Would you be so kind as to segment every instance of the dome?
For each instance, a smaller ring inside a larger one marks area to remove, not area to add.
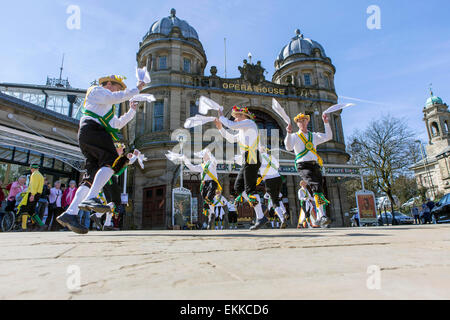
[[[179,19],[176,15],[176,9],[171,9],[170,16],[162,18],[162,19],[157,21],[152,24],[149,31],[146,36],[153,34],[162,34],[168,36],[174,27],[178,27],[181,31],[184,38],[193,38],[199,40],[198,35],[195,29],[191,26],[184,20]]]
[[[427,107],[435,104],[443,104],[443,102],[441,98],[436,96],[431,96],[431,97],[427,99],[426,104]]]
[[[317,49],[319,50],[321,55],[325,58],[326,56],[324,48],[317,42],[308,38],[304,38],[299,29],[296,30],[296,35],[290,42],[290,43],[283,47],[277,58],[277,61],[282,61],[286,59],[290,56],[296,54],[304,54],[310,56],[312,55],[314,50]]]

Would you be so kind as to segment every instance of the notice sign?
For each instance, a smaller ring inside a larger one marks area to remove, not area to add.
[[[128,205],[128,194],[126,193],[122,193],[121,196],[121,203],[124,205]]]
[[[373,192],[369,191],[357,191],[356,194],[356,200],[359,214],[360,222],[377,222],[376,208],[375,201],[375,196]]]

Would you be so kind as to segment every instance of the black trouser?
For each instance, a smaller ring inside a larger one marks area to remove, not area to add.
[[[245,191],[248,195],[252,195],[256,194],[256,182],[258,177],[258,173],[261,165],[259,151],[257,151],[257,164],[250,164],[245,162],[240,171],[234,185],[235,192],[239,195]],[[247,151],[244,158],[247,159],[248,155],[248,151]]]
[[[203,208],[207,210],[209,210],[209,203],[213,203],[212,202],[216,194],[216,191],[218,186],[216,182],[212,180],[206,180],[208,181],[204,181],[204,183],[201,194],[202,194],[202,198],[205,200],[203,204]]]
[[[229,211],[228,215],[229,221],[230,224],[235,223],[237,223],[238,214],[237,211]]]
[[[103,191],[106,199],[108,203],[113,202],[118,207],[121,203],[121,189],[119,184],[118,183],[118,178],[117,176],[113,176],[107,184],[103,187]]]
[[[5,208],[5,211],[14,211],[15,207],[16,201],[15,199],[11,200],[7,200],[7,204]]]
[[[80,149],[86,160],[85,168],[86,172],[83,178],[83,183],[90,187],[98,170],[103,167],[107,166],[112,167],[118,156],[112,137],[99,123],[89,119],[81,121],[78,133],[78,138]]]
[[[31,192],[27,195],[28,196],[27,203],[26,205],[21,206],[20,211],[21,214],[28,214],[32,216],[32,215],[36,214],[36,206],[41,194],[37,193],[34,197],[33,201],[30,201]]]
[[[57,217],[65,210],[61,207],[57,207],[56,204],[50,204],[49,202],[47,218],[44,224],[50,227],[52,231],[59,230],[59,223],[56,222],[56,217]],[[53,218],[53,223],[52,221]]]
[[[265,188],[270,197],[274,207],[279,207],[281,200],[280,194],[282,183],[282,178],[279,176],[274,178],[265,180]]]
[[[320,165],[315,161],[306,161],[297,163],[297,170],[299,173],[301,179],[306,181],[308,185],[309,185],[311,189],[313,194],[319,193],[323,193],[323,180],[322,171]]]

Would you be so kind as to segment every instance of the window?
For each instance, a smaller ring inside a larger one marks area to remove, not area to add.
[[[159,68],[160,70],[164,70],[167,69],[167,57],[165,56],[160,56],[159,59]]]
[[[335,140],[338,142],[342,142],[340,130],[339,117],[337,116],[335,116],[333,117],[335,130],[336,136]]]
[[[305,114],[310,116],[310,120],[307,127],[308,131],[313,132],[314,132],[315,128],[314,123],[314,113],[307,113]]]
[[[431,126],[432,135],[434,136],[438,136],[439,134],[439,128],[436,122],[433,122]]]
[[[154,103],[153,116],[152,132],[156,132],[163,131],[164,129],[164,101],[158,101]]]
[[[325,88],[330,89],[331,87],[330,83],[330,79],[329,76],[325,75]]]
[[[183,68],[184,72],[189,73],[191,72],[191,61],[190,59],[184,58]]]
[[[195,102],[191,101],[190,104],[190,117],[192,117],[196,115],[197,113],[198,115],[198,107]]]
[[[311,86],[311,75],[309,73],[305,73],[307,74],[304,74],[304,80],[305,86]]]

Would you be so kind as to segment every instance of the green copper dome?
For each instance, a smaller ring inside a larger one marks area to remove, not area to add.
[[[431,97],[427,99],[426,104],[427,107],[435,104],[443,104],[443,102],[441,98],[436,96],[431,96]]]

